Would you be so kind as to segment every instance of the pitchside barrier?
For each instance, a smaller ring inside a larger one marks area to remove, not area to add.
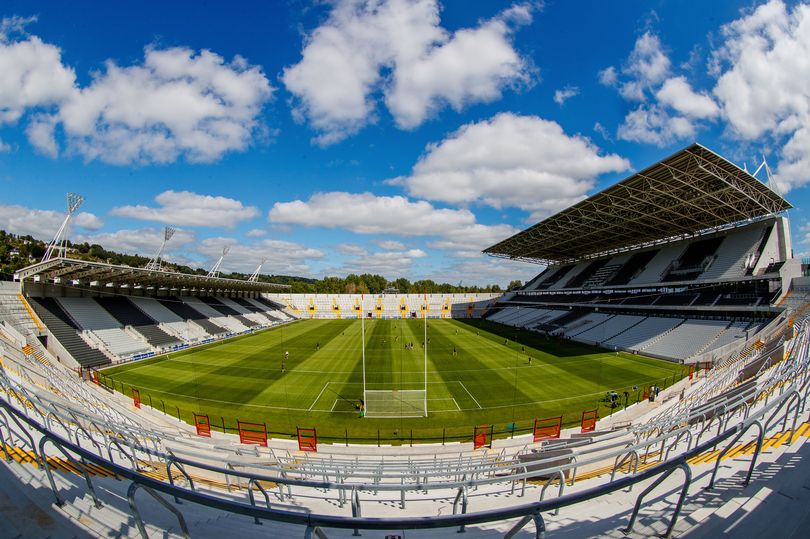
[[[562,421],[562,416],[543,419],[536,419],[534,423],[533,432],[533,441],[536,442],[547,439],[559,438],[560,436]]]
[[[305,429],[297,427],[297,434],[299,450],[305,452],[317,452],[317,438],[316,429]]]
[[[237,420],[240,442],[244,444],[267,446],[267,434],[266,425],[264,424],[244,422]]]
[[[132,388],[132,393],[133,403],[135,407],[140,409],[141,405],[140,394],[138,389]]]
[[[194,419],[198,436],[211,437],[211,427],[208,415],[203,415],[194,413]]]
[[[596,409],[588,411],[582,412],[581,425],[581,433],[592,432],[595,430],[598,417],[598,413]]]
[[[473,439],[474,443],[474,449],[478,449],[483,447],[490,448],[492,447],[493,434],[494,430],[492,425],[475,426]]]

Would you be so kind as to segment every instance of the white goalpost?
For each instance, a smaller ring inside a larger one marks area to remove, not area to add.
[[[364,294],[361,298],[361,338],[362,360],[363,395],[365,408],[364,417],[375,418],[427,417],[427,350],[428,346],[427,333],[427,309],[425,309],[424,326],[423,384],[421,389],[415,389],[400,387],[377,388],[367,382],[367,376],[365,336],[365,321],[366,315]]]

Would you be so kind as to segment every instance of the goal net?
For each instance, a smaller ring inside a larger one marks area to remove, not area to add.
[[[423,417],[427,416],[426,403],[426,390],[375,390],[365,389],[365,417],[372,418],[396,418]]]

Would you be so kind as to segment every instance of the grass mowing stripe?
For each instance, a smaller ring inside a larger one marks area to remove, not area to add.
[[[546,337],[520,329],[479,320],[428,320],[427,381],[424,377],[423,320],[365,320],[367,377],[380,388],[421,388],[427,382],[428,418],[360,419],[352,408],[362,394],[361,323],[356,319],[303,321],[171,355],[107,369],[104,374],[115,380],[115,387],[129,396],[131,387],[140,388],[142,401],[175,414],[178,408],[182,419],[191,422],[191,412],[209,414],[213,425],[233,428],[237,420],[266,423],[270,432],[292,434],[297,426],[317,428],[321,439],[376,441],[378,432],[381,440],[397,441],[412,430],[415,440],[438,441],[455,436],[470,436],[473,424],[492,423],[502,429],[513,421],[518,429],[530,429],[534,418],[563,415],[565,424],[578,423],[582,410],[598,408],[601,417],[610,411],[599,399],[608,391],[628,391],[630,403],[641,397],[641,387],[651,384],[667,385],[686,374],[681,365]],[[284,350],[291,354],[282,375],[280,363]],[[403,348],[406,342],[413,342],[413,351]]]

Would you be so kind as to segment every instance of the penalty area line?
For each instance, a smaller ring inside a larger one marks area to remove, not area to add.
[[[324,386],[321,391],[308,409],[307,411],[311,411],[319,400],[320,398],[331,382],[326,382]],[[333,404],[333,408],[334,410],[334,406]]]
[[[458,384],[463,388],[478,407],[480,409],[482,409],[482,406],[480,404],[461,381],[457,381]]]

